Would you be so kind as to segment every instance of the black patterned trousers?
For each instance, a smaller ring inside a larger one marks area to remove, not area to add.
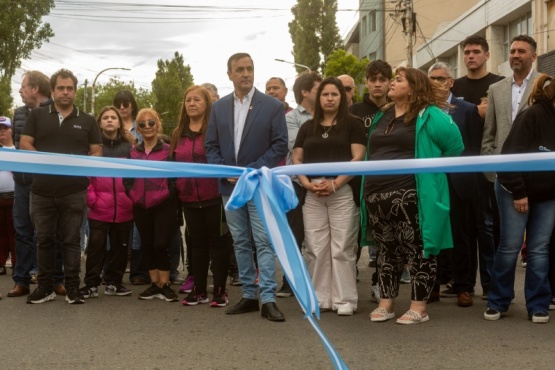
[[[428,299],[435,283],[437,272],[437,263],[435,255],[424,259],[423,252],[423,243],[419,226],[417,193],[415,189],[398,189],[400,190],[384,193],[374,193],[367,196],[366,201],[369,220],[375,232],[375,239],[378,250],[377,264],[378,268],[378,281],[381,297],[393,299],[398,296],[400,276],[403,270],[404,264],[408,263],[411,279],[411,301],[423,301]]]

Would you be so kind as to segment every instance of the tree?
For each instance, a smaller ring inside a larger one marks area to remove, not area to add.
[[[289,30],[293,44],[293,54],[295,63],[306,65],[312,70],[322,70],[327,56],[336,48],[341,46],[341,40],[336,22],[337,0],[298,0],[291,10],[294,18],[289,24]],[[297,72],[303,72],[303,67],[296,66]]]
[[[0,12],[0,57],[0,88],[2,92],[0,95],[0,114],[6,114],[13,101],[11,93],[5,94],[6,86],[10,86],[10,82],[16,71],[21,65],[21,60],[28,58],[33,50],[40,47],[43,42],[47,42],[54,34],[49,24],[42,24],[41,18],[49,13],[54,6],[54,0],[7,0],[2,2],[2,12]]]
[[[158,60],[158,70],[155,78],[152,82],[152,91],[156,98],[155,108],[162,117],[163,120],[164,132],[170,134],[177,125],[183,100],[183,95],[186,89],[193,84],[193,79],[189,65],[185,66],[183,56],[176,51],[172,60]]]
[[[124,89],[130,91],[135,98],[139,109],[147,107],[154,107],[155,103],[155,97],[153,93],[146,89],[136,87],[133,81],[125,82],[112,78],[111,78],[107,84],[95,84],[95,102],[96,112],[98,113],[104,106],[113,105],[113,99],[117,92]],[[84,103],[85,93],[85,87],[79,87],[76,93],[75,105],[81,109],[90,112],[90,110],[92,87],[88,84],[86,91],[86,107]]]
[[[366,57],[360,60],[352,54],[348,53],[343,49],[337,49],[329,55],[324,68],[324,76],[339,76],[343,74],[346,74],[350,76],[354,79],[357,86],[365,85],[365,77],[366,67],[369,61]],[[355,100],[359,101],[360,94],[356,95]],[[356,90],[362,92],[364,89],[358,89]]]

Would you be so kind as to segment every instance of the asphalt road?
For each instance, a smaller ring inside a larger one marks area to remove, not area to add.
[[[36,305],[25,304],[25,298],[7,298],[6,294],[13,284],[10,276],[0,276],[0,290],[4,298],[0,301],[0,369],[329,369],[333,367],[324,348],[309,323],[304,319],[295,298],[278,299],[278,305],[287,317],[284,323],[269,322],[256,313],[233,316],[226,316],[223,308],[212,308],[207,305],[188,307],[159,300],[139,301],[136,296],[146,287],[132,287],[133,295],[129,297],[100,296],[96,299],[88,299],[84,305],[69,305],[59,296],[52,302]],[[548,369],[555,365],[554,336],[553,324],[533,324],[527,318],[522,289],[525,269],[517,266],[516,302],[505,317],[495,323],[484,320],[485,301],[476,296],[474,307],[458,308],[454,299],[444,299],[429,306],[430,321],[412,326],[397,325],[394,320],[383,323],[371,323],[367,316],[377,305],[369,300],[371,268],[366,267],[367,259],[360,260],[359,306],[355,316],[339,317],[333,313],[323,313],[319,323],[348,366],[354,369]],[[409,287],[403,284],[395,307],[398,317],[409,307]],[[241,297],[240,287],[230,287],[230,302],[235,304]]]

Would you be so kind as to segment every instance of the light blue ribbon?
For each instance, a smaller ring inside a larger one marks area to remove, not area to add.
[[[142,161],[96,157],[79,156],[0,149],[0,170],[47,174],[80,176],[146,178],[167,177],[173,178],[182,177],[226,178],[240,177],[226,207],[231,210],[239,208],[249,201],[253,199],[284,272],[308,320],[320,337],[335,367],[339,369],[347,369],[346,365],[316,322],[314,315],[319,318],[318,301],[305,264],[284,214],[295,207],[298,202],[289,176],[301,174],[306,175],[360,175],[465,172],[540,171],[555,170],[555,153],[541,153],[514,155],[421,159],[385,161],[349,162],[310,164],[258,169],[248,169],[230,166],[171,162]]]

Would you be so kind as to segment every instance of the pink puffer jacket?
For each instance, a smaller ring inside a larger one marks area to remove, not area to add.
[[[218,179],[212,178],[177,178],[176,185],[179,198],[182,202],[189,203],[197,203],[222,197],[218,191]],[[178,162],[201,163],[207,163],[205,152],[202,141],[202,135],[190,132],[185,132],[178,143],[174,151],[174,159]]]
[[[125,192],[121,178],[95,177],[91,177],[87,194],[88,218],[99,221],[111,223],[121,223],[133,220],[132,209],[132,202]],[[131,143],[117,139],[111,140],[103,135],[103,157],[126,158],[128,155],[131,147]]]

